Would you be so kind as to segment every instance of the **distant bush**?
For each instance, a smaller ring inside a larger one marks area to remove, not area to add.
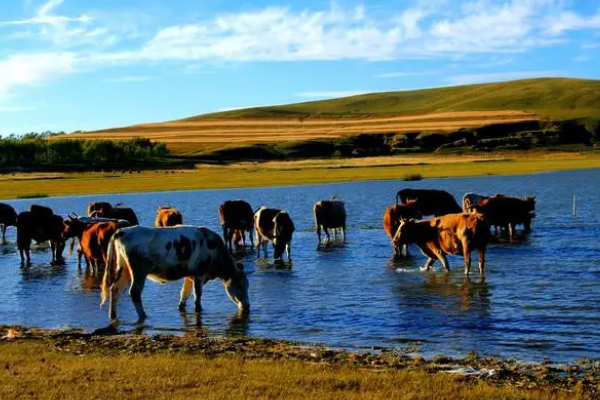
[[[48,136],[36,134],[29,134],[21,137],[11,136],[0,140],[0,167],[14,168],[84,166],[100,169],[120,167],[142,166],[148,164],[155,164],[169,155],[166,145],[162,143],[155,143],[145,138],[134,138],[124,141],[100,140],[72,140],[66,139],[48,140]]]
[[[423,176],[421,174],[417,173],[412,173],[414,174],[408,174],[404,176],[403,180],[406,181],[419,181],[423,180]]]
[[[17,194],[16,197],[18,199],[27,199],[44,198],[49,197],[49,195],[45,193],[33,193],[31,194]]]

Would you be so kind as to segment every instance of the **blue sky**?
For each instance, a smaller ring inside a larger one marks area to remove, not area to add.
[[[89,130],[180,118],[225,109],[313,100],[376,91],[401,90],[543,76],[563,76],[600,79],[600,0],[380,0],[362,1],[238,0],[189,0],[167,1],[137,0],[0,0],[0,134],[53,130]]]

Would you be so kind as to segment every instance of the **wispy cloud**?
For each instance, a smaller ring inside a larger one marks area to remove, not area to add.
[[[155,79],[155,77],[146,75],[133,75],[131,76],[124,76],[112,78],[105,79],[104,82],[113,83],[126,83],[143,82]]]
[[[27,19],[1,22],[0,25],[24,25],[45,24],[57,26],[58,25],[62,25],[69,22],[80,22],[84,23],[91,22],[92,18],[86,15],[81,15],[77,17],[72,17],[53,14],[53,11],[59,7],[65,0],[50,0],[39,8],[35,16]]]
[[[476,83],[493,82],[520,79],[546,77],[550,77],[563,76],[567,73],[564,71],[515,71],[511,72],[486,73],[482,74],[468,74],[452,76],[447,79],[452,85],[459,85]]]
[[[34,111],[38,109],[35,107],[9,107],[1,106],[0,104],[0,113],[8,113],[23,112]]]
[[[364,94],[366,93],[370,93],[370,91],[360,90],[348,90],[344,91],[312,91],[296,93],[295,96],[300,97],[317,99],[320,98],[333,98],[346,97]]]

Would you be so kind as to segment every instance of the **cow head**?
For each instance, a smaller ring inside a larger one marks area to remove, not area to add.
[[[62,231],[62,237],[65,239],[71,238],[79,236],[83,233],[86,224],[79,220],[76,215],[69,215],[69,219],[62,221],[63,226]]]
[[[284,251],[287,244],[291,242],[293,232],[295,231],[295,227],[291,219],[291,218],[287,212],[282,211],[277,214],[273,220],[274,224],[274,237],[273,241],[274,249],[274,259],[280,259]]]
[[[250,305],[248,294],[248,290],[249,286],[248,279],[243,269],[243,265],[235,262],[232,257],[232,261],[235,266],[235,272],[228,278],[223,280],[223,284],[230,300],[236,304],[241,311],[249,311]]]

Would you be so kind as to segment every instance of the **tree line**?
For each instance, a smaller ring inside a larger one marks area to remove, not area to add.
[[[50,169],[54,168],[61,169],[72,167],[79,169],[98,169],[137,168],[155,166],[166,163],[169,155],[168,149],[164,143],[156,143],[146,138],[139,137],[121,141],[95,139],[91,140],[74,140],[63,138],[50,138],[57,135],[47,132],[42,134],[32,133],[21,136],[12,135],[0,139],[0,169],[14,169],[23,168],[34,169],[45,168]]]

